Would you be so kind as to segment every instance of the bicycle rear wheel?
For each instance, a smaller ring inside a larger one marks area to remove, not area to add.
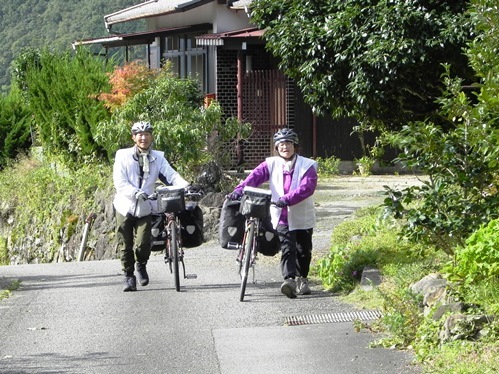
[[[171,256],[173,264],[173,272],[176,292],[180,292],[180,286],[179,263],[179,249],[178,245],[179,245],[177,237],[177,226],[176,222],[171,222],[171,235],[170,244]]]
[[[254,241],[255,223],[253,219],[249,224],[248,230],[247,230],[245,238],[243,245],[244,254],[242,260],[241,278],[240,297],[241,303],[244,299],[247,282],[250,267]]]

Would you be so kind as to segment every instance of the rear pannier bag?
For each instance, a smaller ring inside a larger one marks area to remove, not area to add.
[[[243,195],[241,199],[240,211],[245,217],[264,218],[269,217],[270,211],[271,191],[263,189],[251,187],[246,186],[243,191]]]
[[[184,189],[176,187],[168,186],[164,186],[156,190],[157,194],[157,204],[159,212],[176,213],[185,209]]]
[[[181,228],[181,234],[182,246],[185,248],[191,248],[200,246],[204,242],[203,227],[203,214],[202,210],[196,202],[187,201],[185,207],[186,209],[179,212],[178,215],[180,220]]]
[[[265,256],[274,256],[279,253],[281,248],[281,244],[278,233],[273,227],[270,217],[261,220],[257,238],[257,251]]]
[[[161,214],[151,214],[152,221],[151,226],[151,251],[161,251],[165,249],[166,241],[166,234],[164,230],[165,228],[164,216]]]
[[[222,248],[229,249],[236,249],[238,245],[242,243],[244,234],[245,224],[245,217],[240,212],[240,202],[236,200],[232,200],[226,199],[223,204],[220,217],[218,231],[219,244],[220,244]]]

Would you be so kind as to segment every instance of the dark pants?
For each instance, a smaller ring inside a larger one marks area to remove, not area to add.
[[[284,225],[278,225],[277,228],[281,243],[281,270],[284,279],[298,277],[296,276],[308,277],[312,255],[312,239],[313,229],[289,231],[289,227]]]
[[[151,215],[139,218],[138,218],[128,214],[124,216],[117,212],[115,212],[116,218],[116,232],[119,245],[121,262],[123,271],[129,275],[133,275],[135,262],[145,263],[148,261],[151,251]]]

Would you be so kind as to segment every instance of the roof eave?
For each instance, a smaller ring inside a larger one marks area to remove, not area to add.
[[[151,0],[113,13],[108,15],[104,16],[104,21],[106,29],[110,32],[112,25],[142,19],[167,15],[187,11],[211,2],[215,0],[184,0],[186,1],[172,4],[168,4],[163,8],[157,9],[152,7],[148,12],[147,6],[158,2],[160,0]],[[136,10],[142,8],[146,10],[133,14]]]

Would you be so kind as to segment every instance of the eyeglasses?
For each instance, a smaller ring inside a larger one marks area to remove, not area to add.
[[[294,143],[290,141],[284,141],[279,143],[278,143],[277,147],[280,148],[288,147],[293,146],[294,146]]]

